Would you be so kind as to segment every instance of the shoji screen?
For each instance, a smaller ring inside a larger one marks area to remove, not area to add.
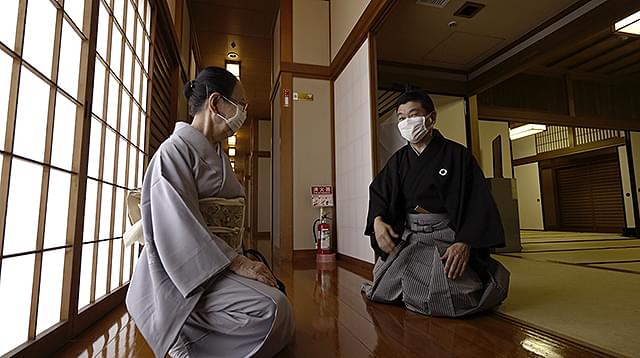
[[[366,40],[334,83],[336,184],[335,192],[336,202],[336,217],[338,248],[338,253],[373,263],[374,255],[370,247],[369,240],[363,235],[368,205],[368,187],[372,179],[372,138],[371,115],[369,42]]]

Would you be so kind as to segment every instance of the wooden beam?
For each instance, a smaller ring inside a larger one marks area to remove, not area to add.
[[[378,121],[377,100],[377,91],[378,87],[377,74],[377,64],[376,57],[377,59],[376,40],[375,36],[372,32],[368,32],[368,39],[369,69],[370,86],[369,90],[370,104],[370,118],[372,131],[371,140],[372,175],[372,178],[376,176],[382,168],[379,168],[378,157],[378,134],[377,125]]]
[[[280,62],[293,62],[293,0],[280,0]]]
[[[612,148],[625,145],[625,138],[613,138],[605,140],[586,144],[542,153],[534,156],[513,160],[513,167],[530,163],[537,162],[574,155],[602,149]]]
[[[259,156],[255,155],[259,148],[259,140],[260,136],[259,129],[259,121],[255,119],[251,121],[250,151],[251,150],[250,158],[251,162],[251,170],[250,175],[251,181],[249,206],[249,210],[251,214],[250,248],[257,249],[257,244],[256,242],[258,234],[257,228],[258,222],[258,179],[259,181],[258,164]]]
[[[294,77],[302,78],[306,78],[327,80],[331,80],[330,71],[330,67],[326,66],[307,64],[296,63],[290,62],[281,62],[280,67],[281,72],[288,72],[292,73]]]
[[[610,129],[640,131],[640,122],[629,119],[606,118],[602,117],[576,116],[572,116],[554,113],[526,110],[516,108],[488,106],[479,106],[479,118],[483,120],[493,120],[510,122],[515,121],[526,123],[537,123],[542,124],[593,128]]]
[[[398,63],[378,62],[378,88],[382,88],[402,91],[404,84],[410,84],[418,86],[429,93],[433,93],[456,96],[464,96],[467,92],[466,75],[444,71],[436,71],[412,65],[405,65]]]
[[[334,85],[335,81],[332,80],[330,83],[330,119],[331,141],[331,166],[332,170],[331,174],[332,186],[334,189],[335,194],[336,182],[336,152],[335,131],[336,133],[335,124],[335,114]],[[337,251],[337,238],[338,234],[337,225],[331,225],[332,232],[331,241],[331,246]],[[336,223],[337,219],[337,205],[334,205],[333,209],[332,214],[333,223]]]
[[[70,210],[75,216],[74,220],[69,222],[74,224],[68,229],[71,234],[68,243],[73,244],[72,249],[65,256],[65,263],[62,305],[66,311],[62,315],[70,320],[69,329],[72,336],[74,332],[75,322],[78,312],[78,308],[83,242],[85,203],[90,141],[90,129],[94,83],[98,22],[99,6],[100,0],[92,0],[85,10],[85,17],[90,21],[85,21],[86,32],[89,36],[89,41],[82,47],[81,80],[79,93],[81,101],[85,104],[79,115],[81,119],[76,127],[73,158],[74,168],[78,168],[78,175],[72,178],[72,196]]]
[[[482,160],[480,145],[479,125],[478,106],[477,97],[476,95],[466,98],[467,109],[466,107],[467,117],[467,121],[468,129],[467,127],[468,141],[467,146],[471,151],[473,155],[480,164]]]
[[[629,84],[638,83],[639,78],[635,78],[627,76],[621,76],[614,74],[591,73],[580,71],[567,71],[563,69],[559,69],[534,65],[522,73],[533,75],[553,77],[566,77],[570,80],[578,80],[600,82],[614,85],[623,84]]]
[[[293,249],[293,148],[293,104],[290,96],[288,105],[286,107],[282,98],[281,102],[280,131],[280,235],[280,239],[279,256],[281,260],[288,261],[292,261]],[[293,77],[291,73],[281,72],[281,84],[282,90],[289,90],[291,96],[293,89]]]
[[[483,72],[481,67],[476,69],[471,75],[472,79],[469,86],[469,94],[479,93],[514,75],[523,71],[533,64],[541,62],[553,55],[553,49],[561,48],[567,43],[576,42],[594,35],[601,31],[601,29],[609,27],[613,21],[640,10],[640,3],[636,0],[621,0],[613,2],[609,1],[604,2],[585,14],[575,19],[557,30],[497,64]],[[489,62],[484,65],[489,66]]]

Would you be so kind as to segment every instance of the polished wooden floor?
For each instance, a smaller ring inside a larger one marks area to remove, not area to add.
[[[296,264],[278,268],[277,274],[284,281],[295,311],[297,328],[294,342],[279,357],[427,357],[527,357],[537,356],[550,357],[582,357],[607,356],[602,353],[545,332],[533,329],[493,313],[484,314],[465,319],[430,318],[409,312],[401,307],[370,303],[360,295],[360,285],[364,279],[370,279],[370,273],[363,267],[348,261],[339,261],[338,265],[320,270],[313,264]],[[55,356],[62,357],[153,357],[152,353],[135,327],[125,308],[121,306],[69,344]]]

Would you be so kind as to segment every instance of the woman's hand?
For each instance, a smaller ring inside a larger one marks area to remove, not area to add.
[[[455,279],[462,276],[467,265],[470,255],[470,248],[468,244],[459,242],[453,244],[447,249],[445,253],[441,258],[442,260],[446,260],[444,270],[450,279]]]
[[[374,231],[375,237],[379,247],[386,253],[390,254],[396,246],[392,238],[398,239],[399,235],[395,233],[392,227],[384,222],[380,216],[377,216],[374,221]]]
[[[277,281],[266,265],[261,262],[254,261],[242,255],[239,255],[234,258],[229,267],[229,270],[239,275],[247,278],[256,280],[270,286],[277,287]]]

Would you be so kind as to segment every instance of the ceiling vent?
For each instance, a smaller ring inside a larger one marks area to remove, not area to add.
[[[450,0],[417,0],[416,3],[420,5],[422,5],[439,8],[443,8],[448,4]]]
[[[481,9],[485,7],[485,5],[483,4],[471,2],[467,2],[461,6],[454,14],[455,16],[467,18],[471,18],[475,16]]]

